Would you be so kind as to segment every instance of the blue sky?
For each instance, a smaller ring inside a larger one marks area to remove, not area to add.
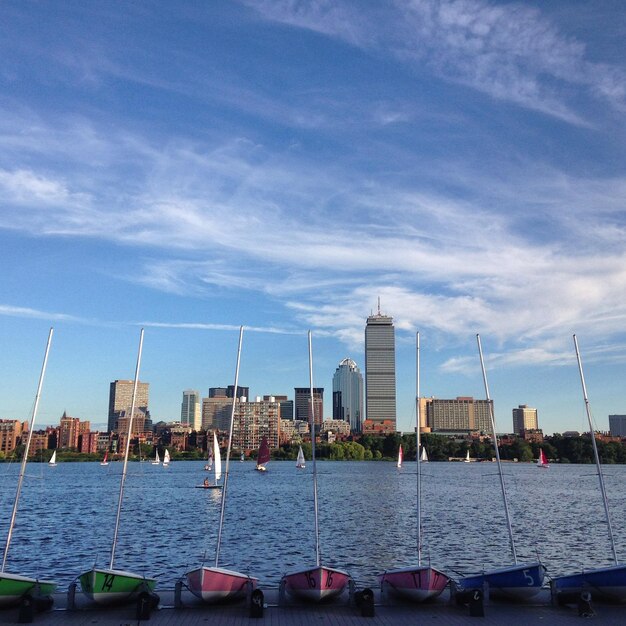
[[[332,374],[340,360],[349,356],[364,368],[364,324],[380,295],[382,311],[394,317],[397,337],[398,425],[407,431],[414,422],[414,331],[421,330],[423,395],[485,397],[474,335],[481,333],[499,430],[511,430],[511,409],[522,402],[537,408],[544,432],[586,428],[571,334],[578,333],[591,404],[599,429],[608,429],[608,414],[626,412],[626,15],[622,2],[363,1],[42,2],[4,1],[0,8],[0,418],[27,419],[32,404],[48,326],[56,327],[38,423],[56,424],[62,412],[98,423],[106,422],[109,381],[132,377],[140,326],[146,329],[142,379],[151,383],[151,408],[154,419],[179,418],[182,389],[232,384],[238,325],[246,326],[240,380],[254,395],[288,393],[308,383],[306,330],[313,330],[315,385],[325,387],[329,416]]]

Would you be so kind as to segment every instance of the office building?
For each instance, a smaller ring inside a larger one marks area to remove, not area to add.
[[[429,398],[425,399],[428,426],[432,432],[482,432],[491,435],[490,403],[493,410],[493,401],[481,400],[476,400],[472,397],[458,397],[454,399],[445,399]]]
[[[340,362],[333,377],[333,420],[343,420],[349,423],[351,432],[359,433],[362,431],[363,411],[363,377],[355,362],[351,359],[347,358]]]
[[[118,429],[117,421],[122,411],[129,414],[132,406],[132,399],[134,380],[117,380],[110,383],[109,409],[108,418],[108,432]],[[146,415],[148,411],[149,383],[138,382],[137,391],[135,401],[135,409],[141,409]]]
[[[622,437],[626,437],[626,415],[609,415],[609,420],[610,434],[613,436]]]
[[[303,388],[294,388],[294,396],[295,420],[311,422],[311,411],[310,407],[311,401],[311,391],[309,387]],[[323,418],[323,398],[324,388],[313,388],[314,416],[314,422],[316,426],[322,424]]]
[[[209,388],[209,398],[221,398],[219,397],[233,398],[234,389],[234,385],[230,385],[226,387],[215,387]],[[239,399],[243,397],[249,398],[249,387],[238,386],[237,391],[236,398]]]
[[[230,418],[232,410],[232,399],[225,396],[213,396],[215,397],[203,398],[202,403],[202,421],[201,426],[202,430],[216,430],[228,431],[230,426]]]
[[[374,425],[378,422],[396,423],[396,387],[395,364],[395,335],[392,317],[381,314],[380,305],[377,314],[368,316],[365,331],[365,377],[366,417],[368,421]]]
[[[520,435],[525,431],[534,431],[538,430],[538,422],[537,409],[528,407],[527,405],[519,405],[518,408],[512,409],[513,423],[513,431],[515,434]]]
[[[200,430],[202,425],[201,397],[199,391],[188,389],[183,392],[181,408],[181,425],[190,427],[193,430]]]
[[[267,401],[273,397],[280,405],[280,416],[281,420],[294,420],[294,404],[293,400],[289,400],[286,395],[279,395],[273,394],[271,395],[264,395],[263,399]]]

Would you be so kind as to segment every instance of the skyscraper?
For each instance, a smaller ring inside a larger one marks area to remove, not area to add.
[[[200,430],[202,425],[201,400],[200,393],[196,390],[188,389],[183,391],[183,395],[181,407],[181,424],[190,427],[196,431]]]
[[[303,421],[310,422],[311,415],[310,410],[310,387],[303,388],[294,388],[294,397],[295,419]],[[323,421],[323,388],[313,388],[313,396],[315,408],[314,411],[314,424],[321,425]]]
[[[110,383],[109,411],[108,416],[108,431],[111,432],[117,428],[117,421],[122,411],[126,411],[127,415],[130,413],[134,380],[117,380]],[[146,414],[148,410],[149,383],[138,382],[135,404],[135,409],[140,409]]]
[[[392,317],[381,314],[379,305],[377,314],[368,316],[365,331],[365,378],[366,412],[367,420],[371,420],[374,424],[389,420],[395,424],[396,418],[396,390],[395,367],[395,335]]]
[[[527,405],[519,405],[518,408],[512,409],[513,419],[513,430],[515,434],[520,435],[522,431],[531,430],[538,430],[538,420],[537,409],[528,407]]]
[[[349,422],[351,432],[361,432],[362,428],[363,410],[363,378],[361,373],[355,362],[351,359],[347,358],[340,362],[333,377],[333,420],[343,420]]]

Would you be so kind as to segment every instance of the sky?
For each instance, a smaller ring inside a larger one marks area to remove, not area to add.
[[[108,2],[3,0],[0,9],[0,419],[28,419],[32,408],[48,330],[55,329],[37,425],[57,424],[62,413],[106,424],[110,381],[133,377],[140,329],[146,328],[140,379],[149,382],[152,419],[179,420],[182,390],[233,384],[239,325],[245,326],[239,381],[252,395],[292,394],[295,386],[308,386],[307,330],[313,335],[314,385],[325,387],[325,416],[332,416],[332,375],[341,360],[350,356],[364,372],[364,329],[367,316],[380,307],[395,323],[398,429],[410,432],[415,422],[415,332],[420,331],[421,394],[434,397],[485,396],[476,339],[480,333],[499,432],[512,431],[511,409],[523,403],[538,409],[539,425],[547,434],[588,428],[572,336],[578,336],[591,408],[599,430],[608,430],[608,414],[626,414],[626,11],[621,0],[526,2],[483,0],[253,0]]]

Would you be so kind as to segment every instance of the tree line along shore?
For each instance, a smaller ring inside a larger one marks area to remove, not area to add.
[[[316,444],[317,460],[348,460],[353,461],[370,460],[391,461],[397,458],[399,446],[402,445],[404,461],[415,461],[416,439],[414,434],[392,434],[381,436],[362,435],[356,442],[348,440]],[[589,434],[575,437],[557,434],[545,437],[542,443],[531,442],[518,438],[501,443],[499,450],[503,461],[531,462],[538,458],[541,448],[551,463],[572,463],[583,464],[594,463],[592,444]],[[468,441],[437,434],[423,434],[420,439],[427,451],[429,461],[436,462],[464,458],[469,450],[471,459],[475,461],[491,461],[495,455],[494,447],[489,439]],[[603,441],[597,438],[597,447],[602,464],[626,464],[626,441]],[[82,453],[69,449],[58,449],[56,462],[79,462],[102,461],[102,453]],[[272,451],[272,460],[295,461],[300,443],[287,443]],[[197,460],[206,460],[207,453],[200,449],[180,451],[168,447],[172,461]],[[135,447],[130,457],[132,461],[151,460],[154,456],[154,447],[145,443]],[[23,446],[17,446],[8,456],[0,452],[0,462],[13,462],[22,458]],[[31,462],[48,462],[54,451],[43,450],[32,457]],[[311,459],[311,443],[302,442],[305,458]],[[109,461],[120,460],[122,455],[109,454]],[[241,451],[233,451],[231,458],[239,460]],[[246,459],[254,460],[257,454],[254,450]],[[162,457],[163,448],[159,446],[159,451]]]

